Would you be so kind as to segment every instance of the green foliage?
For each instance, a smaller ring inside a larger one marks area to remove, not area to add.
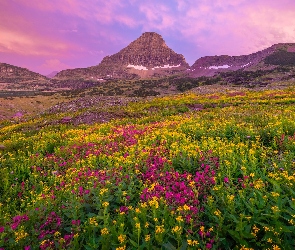
[[[289,66],[295,66],[295,53],[293,52],[288,52],[285,50],[278,50],[278,51],[266,57],[264,61],[265,61],[266,64],[274,65]]]

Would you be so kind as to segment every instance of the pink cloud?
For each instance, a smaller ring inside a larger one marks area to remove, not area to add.
[[[72,68],[72,67],[64,63],[63,63],[58,59],[48,59],[40,66],[40,70],[45,72],[56,71],[60,71],[62,69],[68,69]]]
[[[177,11],[169,9],[169,4],[164,5],[152,0],[148,4],[144,4],[141,10],[146,15],[146,19],[149,21],[145,26],[151,29],[156,29],[161,32],[165,32],[169,29],[176,33],[182,34],[185,41],[189,40],[193,43],[209,53],[216,54],[227,54],[236,55],[254,52],[265,48],[275,43],[284,42],[295,42],[295,24],[290,20],[294,19],[295,2],[290,0],[284,0],[280,2],[263,0],[251,1],[242,0],[230,1],[216,0],[212,1],[204,0],[195,1],[191,0],[177,0]],[[162,17],[172,21],[164,23]]]
[[[39,36],[36,34],[33,39],[32,36],[25,33],[25,31],[19,31],[7,30],[0,27],[0,52],[11,52],[26,55],[38,56],[39,55],[47,55],[58,54],[67,50],[69,45],[60,41],[53,40],[47,37]]]
[[[103,57],[117,52],[139,36],[144,31],[155,31],[161,34],[168,44],[173,44],[172,49],[179,53],[183,53],[185,57],[189,57],[190,63],[204,55],[227,54],[234,55],[245,54],[258,51],[279,42],[295,42],[295,26],[294,22],[295,0],[234,0],[230,1],[220,0],[181,0],[167,1],[151,0],[147,1],[135,0],[89,0],[85,1],[77,0],[53,0],[49,1],[31,0],[2,0],[0,11],[0,56],[18,65],[32,65],[33,69],[44,72],[59,67],[58,71],[67,67],[82,67],[98,64]]]

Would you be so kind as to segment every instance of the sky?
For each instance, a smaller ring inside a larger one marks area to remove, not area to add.
[[[295,43],[295,0],[289,0],[0,0],[0,62],[22,67],[46,75],[54,71],[59,71],[64,69],[90,67],[99,64],[104,57],[118,52],[140,36],[144,32],[156,32],[162,36],[168,46],[176,52],[184,55],[187,61],[191,66],[199,57],[214,55],[240,55],[256,52],[277,43]]]

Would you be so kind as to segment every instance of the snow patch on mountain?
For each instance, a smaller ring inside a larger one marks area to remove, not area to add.
[[[225,69],[231,67],[230,65],[223,65],[219,66],[210,66],[209,69]]]
[[[132,67],[138,70],[147,70],[149,69],[144,66],[140,65],[134,65],[128,64],[127,68],[131,68]]]

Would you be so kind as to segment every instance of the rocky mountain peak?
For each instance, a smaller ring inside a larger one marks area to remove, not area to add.
[[[162,36],[154,32],[145,32],[138,38],[114,55],[106,56],[99,65],[84,69],[70,70],[63,71],[57,75],[57,78],[74,76],[77,77],[81,77],[81,73],[89,78],[96,79],[107,79],[111,78],[116,79],[149,78],[157,77],[185,72],[190,67],[185,60],[184,56],[175,52],[167,46]]]
[[[186,62],[184,56],[176,53],[167,46],[162,36],[154,32],[144,32],[141,36],[117,53],[111,56],[106,57],[102,60],[101,65],[108,64],[115,64],[124,66],[129,68],[133,68],[139,70],[148,70],[163,69],[174,68],[182,66],[188,68],[189,66]]]
[[[161,35],[158,34],[154,32],[145,32],[138,38],[134,41],[129,44],[126,48],[121,51],[124,52],[122,51],[134,50],[140,52],[148,52],[152,53],[160,48],[167,48],[169,49]]]

